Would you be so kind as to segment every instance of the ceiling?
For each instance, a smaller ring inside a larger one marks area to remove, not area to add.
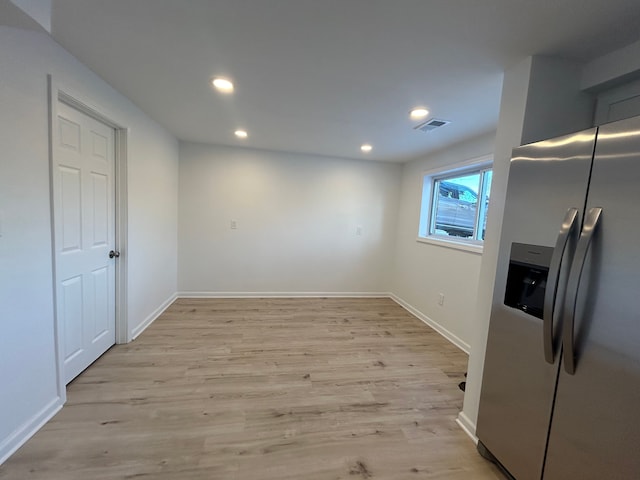
[[[134,0],[52,0],[52,37],[181,140],[352,158],[403,161],[496,129],[503,70],[531,54],[559,55],[584,62],[640,39],[640,2],[636,0]],[[408,118],[410,108],[425,105],[435,117],[453,122],[428,134],[413,130],[416,123]],[[224,96],[210,88],[210,77],[220,75],[234,79],[236,93]],[[232,132],[241,127],[249,131],[248,139],[238,140]],[[359,151],[362,142],[374,145],[369,155]]]

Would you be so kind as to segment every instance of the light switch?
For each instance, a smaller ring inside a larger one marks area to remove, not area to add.
[[[361,236],[362,234],[362,226],[360,225],[359,224],[356,228],[356,234],[357,236]]]
[[[237,229],[237,224],[236,220],[231,220],[230,224],[230,228],[233,229]]]

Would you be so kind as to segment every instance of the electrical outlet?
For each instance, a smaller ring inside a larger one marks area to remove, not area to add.
[[[444,305],[444,301],[445,297],[443,293],[439,293],[438,298],[438,304],[439,306],[443,306]]]

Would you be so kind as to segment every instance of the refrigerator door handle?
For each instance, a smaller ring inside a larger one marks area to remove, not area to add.
[[[559,232],[557,238],[550,264],[543,306],[543,344],[545,360],[550,364],[554,363],[555,357],[553,337],[553,317],[556,305],[557,294],[561,265],[564,258],[566,249],[570,235],[576,227],[578,216],[578,209],[573,207],[568,209],[565,215]]]
[[[569,276],[567,290],[568,294],[567,301],[565,305],[566,313],[563,334],[563,358],[564,368],[567,373],[573,375],[575,372],[576,364],[574,338],[574,330],[576,306],[578,295],[578,291],[583,270],[589,248],[595,231],[599,224],[603,208],[595,207],[590,209],[587,215],[577,247],[574,261]]]

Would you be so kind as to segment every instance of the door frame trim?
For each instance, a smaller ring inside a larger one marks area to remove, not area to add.
[[[116,344],[129,343],[131,339],[128,322],[127,280],[128,276],[127,233],[128,224],[127,205],[127,170],[129,129],[104,113],[107,110],[96,105],[84,96],[60,84],[52,75],[48,75],[49,133],[49,161],[52,259],[54,319],[54,333],[56,348],[58,394],[64,404],[66,400],[66,385],[64,379],[63,339],[61,333],[61,325],[57,313],[56,266],[53,169],[55,165],[53,142],[57,115],[57,104],[61,102],[77,110],[114,129],[115,135],[114,155],[115,159],[115,173],[114,177],[115,195],[115,246],[122,253],[115,265],[115,330]]]

